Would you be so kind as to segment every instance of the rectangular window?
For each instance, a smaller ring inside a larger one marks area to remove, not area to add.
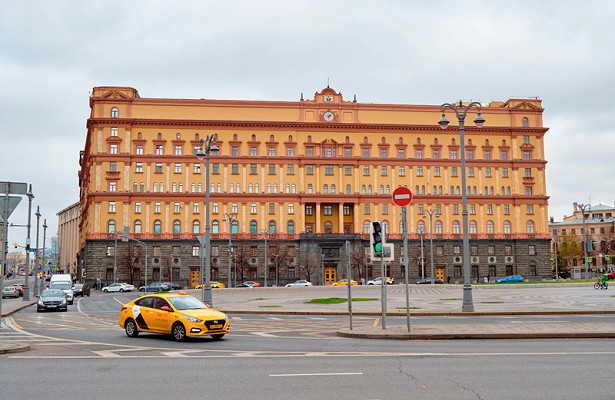
[[[387,166],[381,166],[381,176],[386,176],[388,175],[388,171]]]
[[[239,174],[239,164],[235,164],[235,163],[231,165],[231,174],[232,174],[236,175]]]
[[[350,206],[346,205],[344,205],[343,208],[343,215],[346,216],[350,216]]]
[[[141,173],[143,172],[142,165],[143,167],[142,162],[139,162],[135,163],[135,172],[137,173]]]
[[[192,255],[193,257],[197,257],[199,256],[199,252],[200,246],[192,246]]]
[[[419,175],[419,177],[423,176],[423,167],[421,166],[417,166],[416,171],[418,177]]]
[[[256,214],[257,210],[257,207],[256,203],[251,203],[250,208],[250,213],[252,214]]]
[[[370,213],[370,204],[366,204],[368,203],[364,204],[364,213],[365,215],[369,215]]]
[[[156,163],[155,166],[155,173],[162,173],[163,171],[162,163]]]
[[[160,213],[161,207],[161,203],[159,202],[155,202],[154,207],[154,213]]]
[[[485,176],[488,177],[492,177],[491,167],[490,169],[490,167],[486,167],[485,170]]]
[[[528,255],[536,255],[536,252],[535,245],[529,245],[528,251]]]
[[[458,215],[459,213],[459,205],[457,204],[453,204],[453,213],[454,215]]]
[[[197,213],[197,215],[200,211],[200,204],[199,202],[195,202],[194,204],[193,202],[193,213]]]
[[[493,215],[493,205],[489,204],[487,206],[487,214],[489,215]]]
[[[370,154],[369,153],[369,149],[365,148],[363,148],[362,151],[362,158],[369,158]]]
[[[161,256],[161,247],[159,246],[153,246],[153,251],[152,255],[155,256]]]
[[[141,202],[137,202],[133,203],[135,204],[135,211],[133,212],[137,213],[140,213],[141,211]]]
[[[215,214],[219,213],[219,204],[217,202],[213,202],[215,203],[212,203],[212,213],[216,213]]]
[[[114,256],[115,252],[113,251],[115,250],[114,246],[107,246],[107,251],[106,255],[109,256]]]
[[[470,204],[469,207],[469,214],[471,215],[475,215],[476,213],[476,208],[475,204]]]
[[[182,155],[182,146],[180,145],[176,145],[174,148],[174,155],[178,156],[181,155]]]
[[[117,190],[117,182],[113,181],[111,182],[109,182],[109,191],[112,192],[116,192]]]
[[[219,164],[217,163],[213,163],[212,166],[212,174],[219,174],[220,172],[219,168]]]
[[[423,204],[419,204],[417,205],[418,213],[419,214],[424,214],[424,209]]]
[[[453,254],[456,255],[460,255],[461,253],[461,246],[457,245],[453,246]]]
[[[511,256],[512,254],[512,246],[510,245],[506,245],[505,248],[505,255],[507,256]]]
[[[506,151],[501,151],[501,160],[507,160],[507,158],[508,152]]]
[[[470,248],[470,254],[473,256],[477,256],[478,254],[478,246],[474,245],[473,244]]]
[[[219,247],[217,246],[212,246],[211,249],[211,256],[216,257],[220,256],[219,255]]]
[[[525,168],[525,177],[529,177],[528,178],[532,177],[531,168]]]
[[[239,147],[237,146],[232,146],[231,151],[231,156],[236,157],[240,156],[239,155]]]
[[[502,177],[507,178],[508,176],[508,168],[502,168]]]
[[[451,167],[451,175],[452,177],[456,177],[458,176],[458,172],[457,167]]]
[[[398,169],[398,173],[400,177],[403,176],[405,176],[405,166],[399,166]]]
[[[442,213],[441,208],[441,204],[436,204],[435,206],[436,212],[436,216],[441,215]]]
[[[472,150],[467,150],[467,160],[473,160],[474,158],[474,151]]]
[[[523,160],[527,160],[525,161],[531,160],[531,152],[529,151],[523,151]]]
[[[333,175],[333,165],[325,165],[325,175]]]
[[[380,149],[380,158],[387,158],[387,149]]]
[[[309,164],[307,165],[306,166],[306,175],[313,175],[313,168],[314,166],[310,164]]]
[[[116,144],[112,144],[110,145],[110,149],[109,153],[112,154],[117,154],[118,152],[118,145]]]
[[[257,164],[250,164],[250,174],[253,175],[257,174]]]
[[[136,152],[135,150],[136,155],[143,155],[143,145],[136,145]]]
[[[352,166],[348,165],[344,166],[345,175],[347,176],[351,176],[352,174]]]
[[[110,171],[114,172],[117,171],[117,163],[115,162],[110,162],[109,168],[109,172]]]
[[[269,214],[275,214],[275,203],[269,203]]]
[[[236,214],[238,211],[238,203],[232,203],[231,206],[231,212]]]
[[[181,163],[175,163],[174,166],[174,173],[181,173],[182,169],[181,167],[182,167]]]
[[[308,147],[307,149],[306,147],[306,157],[313,157],[313,149],[312,147]]]
[[[288,164],[287,167],[287,175],[294,175],[294,164]]]
[[[305,209],[306,216],[309,216],[313,215],[313,206],[311,205],[307,205],[306,204]]]
[[[422,149],[416,149],[415,151],[416,157],[414,158],[421,159],[422,159]]]
[[[530,144],[530,137],[528,136],[523,136],[523,144]]]
[[[529,204],[527,205],[526,206],[526,214],[530,215],[534,213],[533,210],[533,204]]]
[[[504,215],[510,215],[510,206],[507,204],[505,204],[504,207]]]
[[[494,256],[495,254],[495,246],[493,245],[489,245],[488,248],[488,255],[490,256]]]
[[[441,176],[440,173],[440,167],[434,167],[434,175],[435,177],[439,177]]]
[[[275,164],[269,164],[269,175],[275,175],[276,171],[275,173]]]
[[[457,159],[457,150],[451,150],[450,153],[450,158],[453,159]]]
[[[118,128],[116,127],[112,127],[111,130],[111,136],[117,136],[118,134]]]
[[[276,154],[276,148],[274,147],[268,147],[268,156],[270,157],[274,157]]]
[[[199,163],[195,163],[193,167],[193,173],[197,173],[197,174],[201,172],[201,164]]]
[[[111,213],[115,213],[115,203],[114,201],[110,201],[108,204],[108,212]]]
[[[440,159],[440,150],[436,149],[434,149],[433,152],[433,159]]]
[[[474,177],[474,168],[472,167],[468,167],[468,177]]]
[[[386,215],[387,213],[388,215],[388,204],[384,203],[383,205],[382,203],[382,214]]]
[[[326,148],[325,149],[325,157],[327,158],[331,158],[335,156],[334,148],[328,147]]]
[[[179,202],[175,202],[174,205],[174,213],[180,213],[181,211],[181,204]]]
[[[370,167],[368,165],[364,165],[363,168],[363,176],[369,176],[370,174]]]
[[[250,156],[253,157],[257,157],[257,148],[253,146],[251,146],[249,152]]]
[[[351,158],[352,156],[352,149],[350,148],[345,148],[344,151],[344,156],[347,158]]]
[[[435,249],[435,254],[440,256],[443,255],[443,246],[436,246]]]
[[[288,214],[294,214],[294,203],[289,203],[288,206]]]
[[[328,205],[326,205],[323,207],[324,215],[331,216],[332,214],[332,206]]]
[[[156,145],[155,152],[156,155],[163,155],[163,145]]]
[[[398,149],[398,158],[402,159],[405,158],[405,149]]]
[[[485,150],[484,155],[484,159],[487,160],[491,160],[491,152],[489,150]]]
[[[525,186],[525,195],[528,196],[532,196],[533,192],[532,186]]]
[[[180,246],[172,246],[172,255],[175,256],[179,256],[180,254]]]

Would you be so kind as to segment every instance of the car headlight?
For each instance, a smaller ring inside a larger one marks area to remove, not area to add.
[[[62,298],[61,304],[66,304],[67,302],[66,298],[64,298],[63,300]]]
[[[45,304],[43,302],[42,299],[39,299],[37,304],[42,306],[43,305]]]
[[[187,320],[192,323],[200,323],[204,321],[199,319],[198,319],[194,317],[186,315],[183,315],[183,317]]]

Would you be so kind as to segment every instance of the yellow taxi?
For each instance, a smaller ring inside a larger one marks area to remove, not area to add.
[[[340,280],[331,284],[331,286],[347,286],[347,279],[344,279]],[[351,280],[351,284],[352,286],[356,286],[357,285],[357,281],[353,280]]]
[[[213,288],[226,288],[226,285],[223,283],[215,281],[210,281],[210,287]],[[200,284],[196,286],[195,285],[195,289],[200,289],[202,288]]]
[[[230,325],[228,317],[222,312],[212,309],[201,301],[185,292],[167,293],[152,294],[140,297],[122,306],[119,322],[120,327],[124,328],[126,333],[130,337],[136,337],[141,332],[149,332],[167,334],[171,334],[175,340],[180,341],[188,337],[211,335],[214,339],[219,340],[229,331]]]

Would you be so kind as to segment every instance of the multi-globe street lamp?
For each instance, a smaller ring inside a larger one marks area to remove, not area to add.
[[[425,279],[424,262],[424,250],[423,241],[424,229],[423,225],[418,227],[418,232],[420,236],[421,257],[421,279],[423,280]]]
[[[448,108],[454,112],[459,122],[461,162],[462,194],[463,243],[464,284],[463,291],[463,295],[462,312],[474,312],[474,307],[472,297],[472,289],[470,281],[470,266],[469,247],[468,224],[467,195],[466,185],[465,150],[465,141],[464,136],[465,126],[464,124],[467,113],[473,107],[477,109],[477,116],[474,120],[475,125],[480,128],[484,125],[485,120],[481,115],[482,105],[478,102],[472,102],[465,107],[461,100],[458,104],[445,103],[441,105],[442,118],[437,122],[443,130],[449,126],[449,121],[445,115],[445,110]]]
[[[206,216],[205,233],[205,259],[206,263],[205,270],[205,286],[202,300],[208,304],[212,303],[210,280],[211,269],[210,264],[210,257],[211,253],[210,244],[210,179],[209,169],[210,153],[212,151],[217,152],[219,149],[215,142],[217,138],[217,134],[210,134],[205,139],[201,139],[199,148],[196,152],[196,156],[200,160],[206,159],[206,167],[205,171],[206,175],[206,186],[205,190],[206,194],[205,211]]]
[[[39,247],[39,227],[41,214],[40,213],[40,208],[41,207],[37,206],[37,210],[35,214],[37,220],[36,225],[37,223],[36,234],[36,242],[35,265],[35,269],[34,284],[34,288],[33,292],[35,296],[39,295],[38,281],[40,277],[39,268],[40,263],[39,256],[40,252]]]
[[[265,262],[264,281],[264,287],[267,287],[268,263],[268,258],[267,260],[268,255],[267,240],[268,230],[264,228],[260,230],[264,235],[265,256]]]
[[[426,211],[429,216],[430,224],[430,249],[431,271],[431,280],[430,284],[435,284],[434,277],[434,270],[433,249],[433,221],[432,219],[434,212],[437,219],[440,215],[435,211],[437,210],[428,209]],[[423,218],[424,218],[428,217],[424,213]]]
[[[223,221],[228,221],[229,235],[228,254],[229,252],[228,271],[228,282],[227,287],[231,288],[231,277],[232,255],[233,251],[232,244],[232,231],[233,223],[238,221],[237,213],[224,213]]]

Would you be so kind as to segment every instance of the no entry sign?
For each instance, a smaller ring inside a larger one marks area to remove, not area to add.
[[[409,188],[401,186],[397,188],[393,192],[392,196],[393,202],[397,205],[402,207],[408,205],[412,200],[412,193]]]

